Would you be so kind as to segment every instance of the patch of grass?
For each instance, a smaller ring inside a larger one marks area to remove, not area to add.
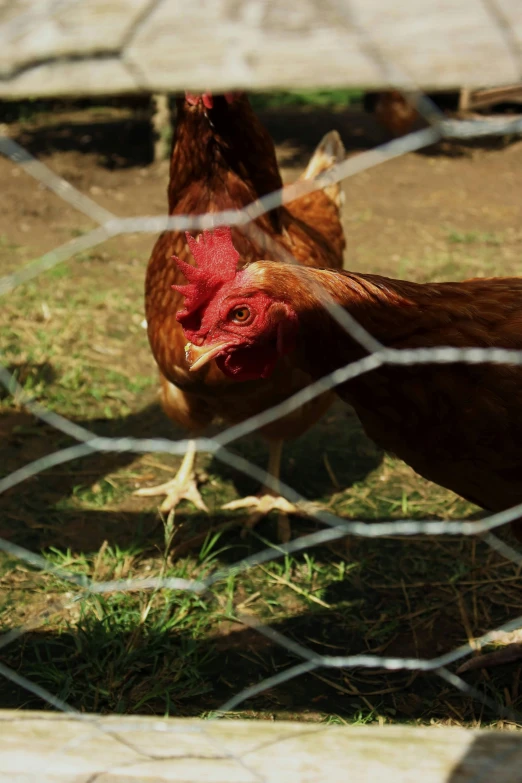
[[[195,644],[171,631],[183,628],[183,618],[201,608],[201,600],[191,596],[185,596],[181,602],[171,595],[147,596],[138,602],[126,596],[98,597],[81,603],[77,621],[53,638],[45,631],[33,640],[27,662],[26,675],[69,703],[82,703],[82,709],[96,712],[139,713],[160,711],[167,714],[176,714],[182,707],[211,690],[211,685],[202,675],[202,670],[211,658],[210,654],[195,650]]]
[[[32,282],[14,291],[7,301],[2,320],[2,340],[4,360],[26,393],[65,415],[84,417],[91,413],[111,417],[127,414],[138,395],[154,390],[156,378],[145,331],[140,325],[143,318],[143,275],[141,265],[129,264],[125,277],[107,267],[107,259],[100,253],[82,255],[80,267],[78,259],[58,265]],[[0,247],[0,271],[4,260],[8,261],[8,252]],[[100,288],[99,277],[104,276],[104,283]]]
[[[510,248],[505,249],[501,246],[493,243],[468,241],[456,242],[448,239],[448,249],[441,250],[413,258],[403,258],[398,262],[396,274],[398,278],[416,280],[420,282],[433,282],[456,281],[474,277],[517,276],[520,272],[520,262],[515,252]]]
[[[492,232],[478,232],[476,231],[464,232],[453,230],[448,233],[448,242],[455,244],[480,244],[494,246],[498,246],[502,244],[502,236]]]
[[[24,249],[16,243],[12,242],[8,236],[2,234],[0,237],[0,249],[2,252],[9,251],[19,251]]]
[[[349,491],[344,491],[333,495],[330,502],[332,508],[336,513],[366,520],[404,518],[423,519],[430,518],[461,519],[477,512],[477,508],[458,496],[422,478],[403,462],[387,454],[378,468],[366,476],[364,480],[354,484]]]
[[[428,657],[463,641],[462,610],[476,634],[507,617],[506,590],[516,599],[516,566],[508,566],[481,542],[420,538],[411,540],[343,539],[326,548],[291,556],[242,572],[231,572],[205,596],[170,590],[131,592],[73,598],[77,590],[53,575],[35,572],[11,559],[4,562],[0,578],[3,599],[0,612],[5,630],[24,622],[39,626],[2,651],[3,662],[82,711],[199,715],[215,710],[234,693],[298,662],[293,653],[262,637],[239,619],[246,614],[252,623],[263,622],[318,653],[342,655],[361,652]],[[445,720],[449,704],[462,714],[462,722],[474,722],[474,705],[466,696],[438,686],[436,679],[391,672],[320,670],[265,692],[244,704],[235,716],[252,717],[275,712],[281,717],[348,723]],[[241,545],[233,532],[206,534],[200,548],[178,557],[175,543],[170,551],[164,548],[172,536],[166,528],[162,540],[156,537],[124,547],[105,542],[93,553],[54,545],[45,551],[50,561],[64,570],[100,581],[158,576],[191,579],[205,576],[270,543],[271,539],[257,533]],[[396,507],[392,515],[400,515],[405,479],[397,463],[386,460],[387,482],[383,508]],[[2,706],[41,707],[40,700],[10,686],[3,691]],[[429,486],[426,481],[424,517],[434,517],[448,511],[449,493],[434,496],[429,507]],[[487,690],[500,698],[507,674],[496,671]],[[81,507],[88,511],[97,495],[76,493]],[[363,511],[362,488],[355,486],[352,491]],[[107,510],[113,505],[114,496],[107,497]],[[377,512],[370,503],[369,518]],[[414,492],[415,476],[408,477]],[[473,605],[482,607],[475,616]],[[481,720],[490,720],[488,710]]]
[[[339,89],[291,90],[254,93],[249,96],[251,104],[256,111],[267,109],[273,109],[300,106],[315,108],[319,107],[332,108],[345,108],[355,103],[360,103],[364,94],[363,90],[337,88]]]

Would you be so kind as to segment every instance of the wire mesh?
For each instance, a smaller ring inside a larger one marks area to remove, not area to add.
[[[522,515],[522,505],[474,521],[462,520],[420,521],[406,518],[390,522],[371,523],[340,517],[323,509],[311,508],[304,497],[292,487],[276,481],[264,470],[230,450],[231,443],[280,418],[324,392],[383,365],[411,366],[419,363],[522,364],[522,351],[495,349],[459,349],[447,347],[398,351],[381,345],[347,314],[331,305],[331,311],[352,338],[369,350],[366,357],[339,369],[265,412],[212,436],[195,440],[196,451],[212,454],[219,461],[281,493],[288,501],[306,506],[308,515],[324,526],[319,531],[293,539],[289,543],[269,547],[200,579],[159,577],[99,581],[66,570],[29,550],[0,538],[0,549],[17,559],[69,583],[72,590],[34,618],[0,637],[0,648],[4,648],[30,631],[43,625],[52,609],[63,610],[89,596],[116,592],[169,590],[186,591],[203,597],[215,585],[234,575],[268,562],[351,536],[371,538],[397,536],[482,536],[485,542],[509,561],[522,566],[522,555],[491,532]],[[436,109],[411,81],[402,79],[371,44],[364,30],[360,32],[368,50],[382,66],[384,79],[406,91],[430,126],[352,157],[334,167],[314,181],[300,181],[268,195],[242,209],[197,216],[192,215],[119,218],[61,178],[9,137],[0,137],[0,152],[85,216],[94,221],[98,226],[0,280],[0,295],[5,296],[19,286],[81,252],[122,234],[143,232],[153,234],[165,230],[197,230],[224,225],[238,226],[247,233],[261,231],[252,221],[272,209],[318,189],[444,139],[473,139],[492,132],[491,123],[478,120],[449,120]],[[506,632],[522,628],[522,615],[445,654],[426,659],[365,655],[332,656],[318,654],[265,624],[254,622],[250,616],[239,616],[240,620],[284,649],[301,662],[234,694],[216,712],[216,717],[232,711],[257,694],[319,668],[368,668],[430,672],[502,715],[518,722],[519,717],[447,668],[491,641],[499,631]],[[185,454],[190,441],[160,438],[102,437],[32,400],[5,366],[1,368],[0,383],[35,416],[74,440],[75,444],[34,460],[0,480],[0,494],[50,468],[97,452]],[[85,718],[63,700],[5,665],[0,665],[0,675],[37,696],[59,711],[74,713],[101,729],[94,718]],[[493,133],[504,135],[522,133],[522,119],[497,121]]]

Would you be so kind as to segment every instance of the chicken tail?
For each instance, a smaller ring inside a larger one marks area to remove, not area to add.
[[[336,130],[332,130],[325,135],[320,142],[315,150],[301,179],[308,180],[313,179],[336,164],[340,163],[345,160],[346,152],[344,145],[339,134]],[[335,183],[325,187],[324,191],[331,199],[340,210],[344,202],[344,194],[339,183]]]

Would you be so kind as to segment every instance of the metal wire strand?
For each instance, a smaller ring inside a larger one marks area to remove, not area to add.
[[[58,176],[9,137],[0,137],[0,152],[98,226],[84,235],[72,240],[0,280],[0,295],[5,295],[45,271],[86,250],[122,234],[210,228],[224,224],[238,226],[254,240],[269,248],[272,241],[253,221],[270,210],[319,189],[445,138],[469,139],[492,133],[491,122],[447,120],[409,78],[392,65],[354,18],[346,1],[339,4],[348,24],[360,34],[366,50],[382,70],[383,78],[398,87],[426,118],[430,126],[339,163],[313,181],[301,181],[269,194],[240,210],[230,210],[199,216],[189,215],[122,218],[105,209]],[[201,579],[151,577],[96,582],[84,575],[73,574],[31,551],[0,538],[0,550],[32,567],[69,583],[75,592],[63,605],[87,596],[121,592],[165,589],[202,595],[231,575],[251,570],[266,562],[338,540],[349,535],[368,538],[421,535],[483,536],[485,542],[509,561],[521,565],[522,554],[499,539],[492,531],[522,516],[522,505],[473,521],[423,521],[408,519],[376,524],[344,519],[326,511],[310,508],[308,514],[326,527],[280,546],[272,546]],[[522,365],[522,351],[495,349],[458,349],[447,347],[398,351],[385,348],[346,312],[328,300],[325,305],[352,338],[365,347],[369,355],[322,378],[278,405],[211,438],[201,438],[196,441],[197,450],[211,453],[219,460],[281,492],[290,501],[306,505],[306,499],[289,486],[275,481],[267,472],[227,449],[232,442],[283,416],[330,389],[385,364],[407,366],[423,363],[496,363]],[[476,639],[473,647],[468,643],[430,660],[369,655],[327,656],[316,653],[266,625],[244,617],[242,621],[302,661],[235,694],[217,712],[221,715],[260,693],[320,667],[335,668],[382,667],[390,671],[405,670],[431,672],[503,716],[521,720],[446,668],[490,641],[495,632],[522,628],[522,616]],[[187,450],[188,440],[101,437],[30,399],[6,367],[0,367],[0,383],[36,417],[71,438],[72,444],[27,464],[0,480],[0,494],[47,469],[98,452],[155,452],[181,455]],[[1,663],[0,675],[42,699],[57,710],[77,715],[77,711],[58,697]],[[44,613],[26,625],[8,630],[0,639],[2,649],[45,621]],[[498,135],[522,133],[522,120],[497,120],[493,132]],[[288,253],[284,261],[295,261]]]

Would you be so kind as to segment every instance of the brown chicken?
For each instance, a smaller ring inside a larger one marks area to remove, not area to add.
[[[367,111],[373,113],[378,123],[387,130],[392,137],[399,137],[405,135],[425,124],[415,107],[408,101],[399,90],[391,90],[386,92],[367,93],[364,100],[364,106]]]
[[[251,108],[246,95],[234,93],[223,96],[187,96],[178,100],[178,118],[171,159],[168,193],[169,215],[196,214],[243,208],[260,197],[282,187],[273,142]],[[159,237],[153,250],[146,275],[146,313],[149,341],[160,371],[162,404],[167,415],[195,436],[216,419],[229,423],[237,423],[282,401],[311,382],[309,373],[280,363],[270,378],[258,378],[239,384],[233,382],[212,362],[199,373],[189,373],[184,350],[186,340],[175,316],[183,298],[170,287],[185,280],[172,259],[173,255],[192,262],[184,233],[168,231]],[[341,268],[345,243],[339,212],[343,196],[338,185],[330,185],[323,191],[315,191],[276,209],[254,221],[272,242],[252,241],[236,228],[232,230],[234,241],[241,254],[241,264],[279,255],[274,250],[288,251],[300,263],[315,267]],[[335,397],[328,392],[274,424],[261,430],[270,445],[269,472],[278,479],[283,440],[301,435],[320,417]],[[201,509],[206,509],[196,485],[194,470],[194,452],[192,448],[187,454],[176,477],[162,486],[139,490],[140,495],[167,495],[160,509],[168,512],[184,497]],[[326,135],[314,154],[302,178],[310,180],[346,156],[338,133],[332,132]],[[227,508],[250,508],[254,510],[246,524],[252,525],[264,514],[275,508],[284,514],[296,511],[294,506],[268,490],[257,497],[250,497],[228,504]],[[282,515],[280,536],[288,538],[288,527]]]
[[[456,283],[420,284],[382,277],[258,262],[233,276],[229,274],[191,317],[186,308],[178,314],[189,342],[187,353],[193,370],[200,370],[211,357],[228,377],[240,379],[245,365],[250,375],[267,376],[283,356],[286,363],[317,379],[368,354],[331,316],[325,306],[326,294],[345,309],[384,346],[398,350],[438,346],[522,348],[522,278],[475,279]],[[508,364],[429,364],[405,366],[383,365],[335,388],[338,395],[354,407],[368,435],[382,447],[400,457],[422,475],[452,490],[487,510],[498,511],[522,502],[522,367]],[[188,308],[197,299],[188,297]],[[240,320],[233,314],[240,308]]]
[[[385,347],[401,350],[441,346],[522,349],[522,278],[475,279],[456,283],[420,284],[367,275],[257,262],[236,273],[233,246],[227,262],[222,262],[220,280],[214,278],[212,292],[201,295],[201,279],[212,243],[209,238],[193,245],[200,271],[184,267],[189,285],[179,289],[186,294],[185,308],[177,315],[188,339],[187,356],[193,371],[200,373],[211,358],[229,378],[267,377],[282,361],[317,379],[364,357],[368,352],[346,333],[325,307],[328,295]],[[422,475],[448,488],[489,511],[500,511],[522,503],[522,366],[514,364],[446,364],[427,363],[397,366],[381,365],[335,388],[338,395],[354,407],[367,434],[380,446],[400,457]],[[461,667],[490,666],[522,657],[522,645],[515,645]],[[513,532],[520,538],[520,520],[513,523]]]

